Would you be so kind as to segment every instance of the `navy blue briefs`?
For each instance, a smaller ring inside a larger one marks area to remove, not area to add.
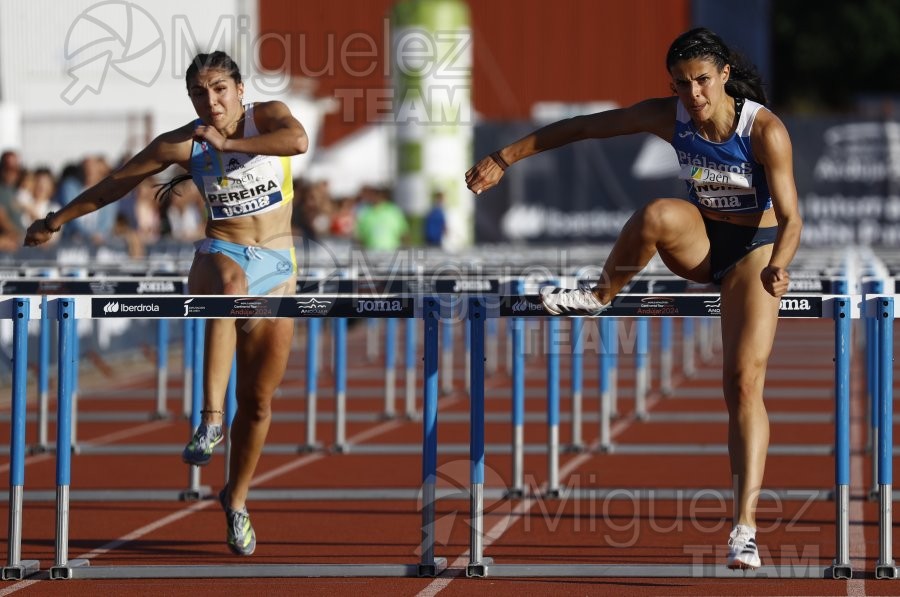
[[[759,247],[774,243],[778,232],[778,226],[766,227],[748,227],[703,217],[707,236],[710,242],[710,269],[713,282],[720,285],[722,280],[743,257]]]

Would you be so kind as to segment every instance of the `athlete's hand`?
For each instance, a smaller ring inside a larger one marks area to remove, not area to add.
[[[40,219],[33,222],[27,229],[23,245],[26,246],[36,246],[48,242],[52,237],[54,233],[46,227],[44,219]]]
[[[211,126],[201,125],[194,128],[194,138],[199,141],[204,141],[218,151],[224,151],[224,147],[227,140],[218,130]]]
[[[788,291],[790,280],[789,272],[786,269],[776,266],[769,265],[762,270],[760,277],[765,290],[774,297],[779,297],[783,295]]]
[[[504,174],[503,168],[490,156],[486,156],[466,172],[465,178],[467,186],[474,194],[479,194],[497,185]]]

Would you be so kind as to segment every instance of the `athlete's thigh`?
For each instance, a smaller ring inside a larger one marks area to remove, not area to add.
[[[760,277],[761,270],[768,264],[772,249],[771,245],[758,248],[747,255],[726,275],[721,288],[721,308],[724,366],[726,374],[764,369],[773,345],[777,324],[780,299],[771,295],[764,289]]]
[[[652,212],[649,216],[657,223],[659,231],[656,246],[658,254],[667,267],[675,274],[684,278],[703,283],[710,281],[709,259],[710,247],[703,219],[698,209],[687,201],[680,199],[659,199],[644,208]]]
[[[252,319],[242,320],[238,326],[237,355],[240,373],[238,379],[245,392],[271,394],[282,380],[291,349],[294,324],[293,319],[281,318],[272,318],[268,319]]]
[[[193,294],[245,294],[247,285],[246,276],[241,266],[229,257],[220,253],[199,253],[195,254],[189,273],[188,282],[189,292]]]

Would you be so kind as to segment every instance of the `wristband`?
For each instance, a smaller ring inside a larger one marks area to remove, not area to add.
[[[502,158],[499,151],[496,151],[490,154],[490,156],[495,163],[500,167],[502,171],[506,171],[507,168],[509,168],[509,164]]]
[[[56,212],[52,211],[47,214],[43,220],[43,224],[46,230],[52,233],[56,233],[60,231],[61,226],[56,228],[51,228],[49,222],[49,218],[53,216]]]

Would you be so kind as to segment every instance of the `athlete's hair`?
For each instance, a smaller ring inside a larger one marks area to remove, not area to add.
[[[241,83],[242,80],[240,71],[237,65],[229,55],[222,51],[215,51],[211,53],[201,53],[196,55],[187,69],[185,77],[187,87],[189,91],[191,83],[196,79],[200,70],[207,69],[221,70],[226,72],[236,83]]]
[[[767,99],[762,80],[755,66],[739,53],[730,49],[717,34],[706,28],[693,28],[678,36],[672,43],[666,56],[666,67],[668,71],[679,61],[699,58],[711,60],[721,72],[726,63],[730,65],[730,76],[725,85],[726,93],[733,97],[742,97],[766,105]]]
[[[175,190],[181,183],[192,180],[192,175],[189,173],[183,173],[175,176],[168,181],[154,185],[156,189],[154,196],[159,203],[165,204],[171,199],[172,195],[181,195]]]

